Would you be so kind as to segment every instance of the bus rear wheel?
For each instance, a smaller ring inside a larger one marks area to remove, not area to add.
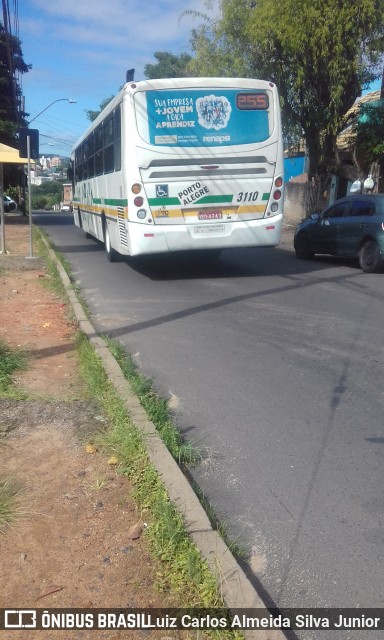
[[[91,239],[92,236],[87,232],[84,230],[83,225],[82,217],[80,209],[78,207],[78,214],[79,224],[80,228],[84,231],[85,237],[87,239]]]
[[[116,250],[112,248],[111,243],[110,236],[107,223],[105,221],[104,228],[104,243],[107,256],[108,260],[111,262],[116,262],[120,260],[120,255]]]

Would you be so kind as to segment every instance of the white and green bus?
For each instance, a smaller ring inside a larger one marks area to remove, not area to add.
[[[129,82],[99,115],[72,150],[72,166],[74,189],[74,221],[85,233],[104,242],[108,258],[112,261],[124,256],[195,250],[208,250],[215,254],[225,248],[275,246],[279,243],[283,216],[283,150],[280,112],[277,88],[272,82],[250,79],[208,78],[184,78]]]

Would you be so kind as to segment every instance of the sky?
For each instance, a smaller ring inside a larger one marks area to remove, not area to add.
[[[85,110],[97,110],[104,99],[116,94],[124,83],[127,69],[136,68],[135,80],[144,79],[144,66],[148,63],[156,63],[154,51],[168,51],[175,54],[190,52],[189,41],[192,29],[200,22],[189,15],[181,16],[185,10],[192,10],[206,12],[204,0],[150,0],[145,3],[141,0],[18,0],[19,37],[25,63],[32,65],[32,70],[22,76],[22,91],[25,98],[25,111],[30,114],[31,127],[40,131],[40,153],[69,156],[72,146],[91,123],[86,116]],[[77,100],[70,104],[67,99]],[[33,118],[44,110],[40,117]]]
[[[30,127],[40,130],[40,154],[56,154],[69,156],[72,146],[91,123],[86,116],[85,110],[97,110],[104,99],[116,94],[125,82],[126,70],[135,68],[135,80],[144,80],[144,66],[148,63],[156,63],[154,51],[168,51],[172,53],[191,52],[189,42],[192,28],[199,23],[189,15],[180,16],[186,10],[205,11],[204,0],[150,0],[145,3],[141,0],[18,0],[19,37],[25,63],[32,65],[32,70],[22,76],[22,92],[25,98],[25,109],[31,120],[55,100],[59,100],[32,122]],[[67,99],[77,100],[70,104]]]

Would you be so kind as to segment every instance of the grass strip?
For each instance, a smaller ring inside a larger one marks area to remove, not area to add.
[[[186,470],[202,459],[202,452],[189,443],[183,440],[174,422],[169,410],[167,399],[159,397],[153,388],[152,380],[148,379],[138,372],[132,358],[117,341],[104,337],[111,352],[119,364],[124,376],[128,380],[146,412],[153,423],[171,454],[181,467]],[[238,558],[244,560],[249,557],[249,551],[241,542],[240,538],[236,541],[230,536],[226,524],[220,521],[216,515],[215,511],[199,488],[190,476],[191,484],[207,514],[213,528],[218,531],[232,553]]]
[[[104,412],[109,419],[111,426],[96,438],[96,444],[117,457],[119,461],[118,472],[128,477],[133,488],[133,495],[141,509],[144,517],[151,523],[145,530],[153,556],[159,560],[161,568],[157,575],[158,585],[161,589],[177,594],[181,606],[190,607],[220,608],[224,607],[214,576],[186,532],[182,516],[174,507],[170,501],[166,490],[155,469],[148,459],[142,434],[130,420],[123,402],[115,390],[104,371],[101,361],[86,338],[81,333],[78,338],[78,346],[82,374],[89,387],[90,392],[98,398]],[[220,638],[244,638],[240,632],[220,630]]]
[[[64,256],[58,252],[55,246],[45,231],[36,227],[36,234],[39,254],[45,258],[47,271],[49,277],[42,283],[62,299],[68,302],[67,292],[63,283],[55,261],[49,253],[49,248],[51,249],[67,274],[71,282],[71,287],[75,293],[81,304],[87,317],[89,317],[89,312],[87,304],[78,285],[74,280],[70,264]]]
[[[12,377],[16,372],[25,370],[27,367],[27,359],[24,353],[17,349],[13,349],[6,345],[7,344],[0,339],[0,397],[20,397],[24,395],[21,392],[13,388],[13,384]]]
[[[119,364],[125,377],[130,383],[141,404],[158,431],[163,441],[174,458],[181,466],[188,467],[201,460],[201,452],[190,443],[184,441],[173,421],[169,411],[167,399],[159,397],[157,393],[154,391],[152,381],[144,377],[142,374],[138,373],[131,357],[117,341],[104,337],[105,340],[112,354]]]
[[[48,277],[47,279],[43,279],[42,284],[58,295],[63,300],[67,301],[67,296],[66,291],[55,262],[50,255],[47,247],[43,239],[44,237],[50,248],[54,251],[54,247],[51,242],[47,234],[42,229],[38,228],[34,230],[38,247],[38,253],[45,258]],[[63,256],[55,252],[55,254],[68,274],[70,271],[70,266]]]

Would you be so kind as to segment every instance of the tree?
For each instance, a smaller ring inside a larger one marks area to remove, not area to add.
[[[356,115],[355,120],[351,126],[346,130],[346,139],[347,145],[346,150],[347,154],[351,155],[356,175],[360,180],[364,180],[367,175],[371,175],[376,183],[375,190],[383,191],[384,187],[384,98],[376,101],[359,104],[356,109]]]
[[[32,209],[50,209],[61,202],[63,195],[63,181],[59,180],[50,181],[44,182],[40,185],[32,185]]]
[[[92,122],[96,119],[101,112],[109,103],[109,102],[116,96],[112,95],[110,97],[106,98],[101,102],[99,106],[99,110],[94,111],[92,110],[85,110],[86,115],[88,119]]]
[[[144,68],[144,74],[147,79],[186,77],[190,75],[188,66],[193,57],[186,53],[182,53],[178,56],[168,52],[157,51],[153,54],[158,63],[152,64],[146,64]]]
[[[178,56],[168,52],[161,52],[159,51],[154,53],[154,57],[158,62],[155,64],[146,64],[144,68],[144,74],[147,79],[183,77],[190,75],[188,71],[188,65],[192,57],[186,53],[182,53]],[[85,111],[88,119],[93,122],[105,107],[111,101],[114,96],[112,96],[103,100],[98,111],[88,110]]]
[[[19,85],[15,79],[15,74],[23,74],[27,72],[31,69],[31,65],[27,65],[24,61],[21,46],[19,39],[5,31],[4,27],[0,22],[0,142],[7,144],[14,144],[17,131],[20,126],[25,126],[25,114],[19,110],[19,105],[21,94],[21,90]]]
[[[25,125],[25,113],[21,111],[19,105],[21,98],[21,89],[15,78],[17,74],[22,74],[26,73],[31,69],[31,65],[27,65],[24,61],[21,46],[19,39],[6,32],[3,25],[0,22],[0,142],[12,146],[17,146],[16,137],[19,127]],[[24,172],[20,165],[9,164],[4,166],[4,183],[7,189],[12,185],[21,185],[24,178]]]
[[[370,173],[370,164],[377,162],[380,164],[384,164],[384,100],[381,100],[376,103],[368,103],[361,106],[360,113],[356,127],[355,140],[355,152],[366,173]]]
[[[336,144],[336,139],[345,115],[361,92],[362,88],[378,76],[377,64],[384,49],[384,0],[303,0],[299,3],[295,0],[255,0],[221,0],[221,14],[216,22],[206,22],[192,34],[192,44],[196,54],[192,67],[201,74],[215,75],[217,69],[224,70],[230,75],[272,79],[277,85],[280,93],[285,125],[299,130],[305,138],[309,159],[308,175],[310,183],[316,186],[314,197],[318,205],[330,174],[338,170],[339,161]]]

